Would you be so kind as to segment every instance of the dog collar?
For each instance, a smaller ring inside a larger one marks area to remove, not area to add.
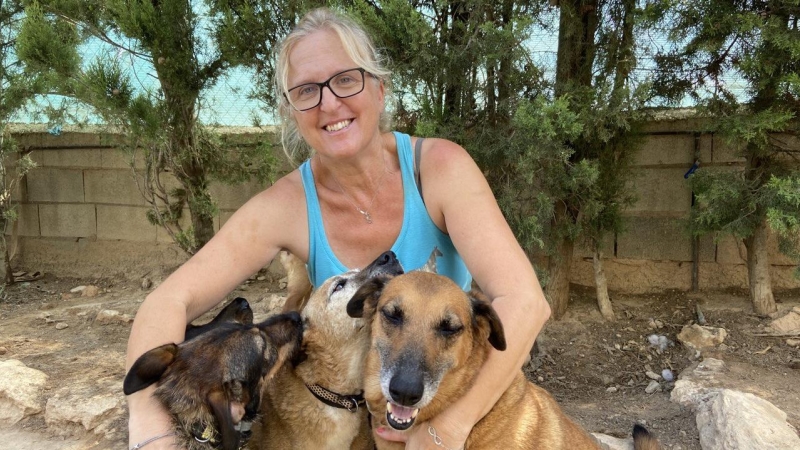
[[[363,390],[361,393],[350,395],[344,395],[338,394],[315,384],[306,384],[306,386],[311,393],[319,400],[327,405],[338,408],[347,410],[353,413],[357,412],[360,407],[365,405],[365,400],[363,396]]]

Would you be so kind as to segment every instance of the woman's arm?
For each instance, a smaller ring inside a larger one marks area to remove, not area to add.
[[[295,253],[303,248],[290,243],[302,242],[302,231],[305,215],[297,213],[298,187],[302,199],[302,189],[293,178],[292,174],[278,181],[270,188],[254,197],[238,210],[209,242],[188,261],[173,273],[147,297],[138,310],[132,328],[127,347],[126,370],[146,351],[166,343],[183,341],[186,325],[217,304],[240,283],[269,263],[281,248],[290,246]],[[128,396],[130,416],[129,425],[129,445],[133,446],[146,440],[170,432],[171,424],[167,412],[153,396],[154,386]],[[148,443],[147,449],[174,448],[171,436]]]
[[[493,300],[493,305],[503,324],[508,348],[503,352],[492,350],[488,359],[480,371],[475,383],[467,394],[430,422],[445,445],[452,449],[461,449],[475,423],[488,413],[521,369],[536,337],[549,317],[550,310],[532,266],[504,218],[485,178],[475,163],[463,148],[446,140],[434,139],[423,152],[421,168],[423,193],[429,213],[437,226],[448,233],[481,289]],[[408,438],[407,449],[427,448],[442,450],[434,444],[426,426],[420,426]],[[390,439],[403,439],[402,434],[388,430],[377,430],[381,436]]]

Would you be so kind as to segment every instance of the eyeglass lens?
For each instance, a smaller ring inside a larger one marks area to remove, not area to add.
[[[323,87],[328,86],[333,94],[340,98],[344,98],[356,95],[362,91],[364,87],[364,75],[360,69],[353,69],[336,74],[323,83],[308,83],[290,89],[288,93],[289,101],[297,110],[302,111],[314,108],[321,102]]]

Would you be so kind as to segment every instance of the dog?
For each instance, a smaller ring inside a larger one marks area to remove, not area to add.
[[[287,251],[281,251],[279,255],[279,259],[287,274],[287,297],[282,312],[295,311],[301,311],[310,297],[313,288],[310,281],[306,266],[298,257]]]
[[[301,313],[304,326],[302,349],[303,359],[294,366],[285,365],[265,388],[260,420],[253,428],[252,447],[263,450],[284,449],[372,449],[373,445],[363,401],[362,380],[363,364],[369,345],[369,331],[365,320],[349,317],[346,312],[348,302],[361,286],[376,277],[389,277],[402,273],[403,269],[392,251],[383,254],[361,271],[354,270],[330,278],[314,291]]]
[[[365,396],[368,408],[373,415],[373,426],[387,426],[400,431],[407,430],[434,417],[463,395],[473,383],[477,373],[486,360],[492,348],[505,351],[506,343],[501,321],[486,297],[478,291],[464,292],[447,277],[425,272],[411,272],[390,279],[378,278],[370,280],[353,296],[347,307],[349,316],[363,318],[371,322],[371,345],[365,365],[364,382]],[[488,414],[474,426],[466,442],[466,449],[539,449],[562,450],[601,449],[597,441],[565,415],[551,396],[543,389],[527,381],[520,370],[510,387],[506,390]],[[635,438],[636,450],[658,450],[658,444],[643,427],[636,427]],[[375,435],[377,449],[403,449],[405,444],[386,441]],[[435,430],[429,430],[433,440],[437,439]]]
[[[168,410],[183,448],[190,450],[222,449],[227,450],[238,450],[249,435],[249,422],[255,419],[261,400],[263,387],[288,360],[292,359],[300,346],[302,335],[302,320],[297,312],[274,315],[259,323],[252,324],[252,313],[246,301],[235,300],[218,314],[200,333],[180,344],[166,344],[146,352],[136,360],[124,379],[123,390],[127,396],[155,383],[157,387],[154,394]]]

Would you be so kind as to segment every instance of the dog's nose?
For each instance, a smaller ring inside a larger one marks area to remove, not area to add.
[[[392,250],[382,253],[377,259],[378,266],[384,266],[393,265],[398,263],[396,255]]]
[[[398,376],[394,376],[390,382],[389,391],[393,402],[403,406],[411,407],[417,404],[423,396],[424,390],[424,385],[421,377]]]

